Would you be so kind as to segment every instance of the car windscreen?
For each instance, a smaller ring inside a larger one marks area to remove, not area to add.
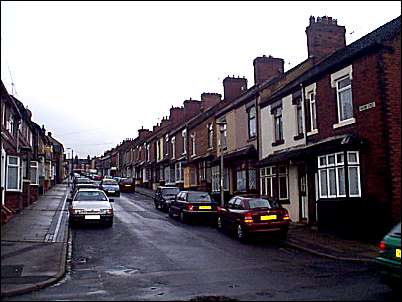
[[[107,201],[107,198],[105,194],[101,191],[79,191],[76,195],[74,200],[77,201]]]
[[[169,196],[176,195],[181,191],[177,188],[164,188],[163,190],[162,188],[162,192],[161,190],[163,196]]]
[[[281,207],[279,203],[277,201],[273,200],[263,199],[257,198],[255,199],[249,199],[248,201],[249,207],[250,209],[261,208],[266,208],[270,209],[275,208],[279,208]]]
[[[105,185],[117,185],[117,182],[114,180],[104,180],[102,184]]]
[[[190,202],[211,202],[211,198],[208,193],[202,192],[195,192],[193,193],[189,193],[187,196],[187,201]]]

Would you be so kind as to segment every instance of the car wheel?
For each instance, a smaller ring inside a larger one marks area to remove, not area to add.
[[[237,227],[237,231],[236,232],[237,238],[239,241],[244,242],[246,237],[245,234],[243,227],[239,224]]]
[[[180,213],[180,220],[182,223],[186,223],[187,222],[187,218],[184,212],[182,210]]]
[[[218,230],[222,230],[222,224],[221,217],[218,217],[217,220],[217,226]]]
[[[159,206],[156,202],[154,203],[155,209],[159,209]]]

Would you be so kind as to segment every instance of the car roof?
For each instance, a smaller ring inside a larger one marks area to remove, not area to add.
[[[181,192],[192,193],[202,193],[210,195],[209,194],[209,193],[205,191],[183,191]]]
[[[81,191],[96,192],[102,192],[104,191],[99,189],[93,188],[81,188],[79,191],[83,192]]]
[[[173,189],[171,188],[176,189],[180,189],[178,187],[172,186],[160,186],[157,188],[164,189]]]

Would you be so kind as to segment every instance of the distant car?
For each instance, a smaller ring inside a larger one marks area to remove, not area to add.
[[[98,181],[102,180],[102,176],[100,175],[96,175],[98,174],[94,175],[93,175],[92,179],[96,181]]]
[[[113,202],[113,199],[109,199],[103,191],[98,189],[81,189],[76,192],[73,198],[68,198],[69,206],[69,222],[71,227],[75,227],[79,223],[98,223],[111,227],[113,224],[113,208],[110,202]]]
[[[118,184],[116,180],[112,179],[103,179],[100,184],[100,188],[109,196],[115,196],[119,197],[120,195],[120,189]]]
[[[197,218],[201,218],[204,220],[214,221],[216,218],[217,208],[217,204],[211,198],[208,192],[192,191],[183,191],[178,193],[175,200],[170,203],[169,212],[169,217],[179,217],[181,222],[189,222],[193,219]]]
[[[79,178],[75,178],[72,185],[72,190],[74,190],[76,185],[79,184],[93,184],[93,181],[86,177],[77,177]]]
[[[167,211],[169,209],[171,202],[175,200],[177,195],[180,191],[180,189],[176,187],[162,186],[158,186],[155,192],[154,199],[154,205],[156,209],[159,209]]]
[[[99,189],[99,185],[95,183],[78,183],[74,186],[75,187],[71,189],[70,193],[70,197],[72,198],[78,190],[82,189],[86,189],[90,188],[95,189]]]
[[[286,239],[290,221],[288,211],[277,202],[273,200],[258,198],[254,198],[235,196],[223,207],[218,207],[217,224],[218,229],[225,229],[234,231],[238,239],[241,241],[245,240],[250,234],[278,234],[280,239]]]
[[[119,187],[121,192],[135,192],[135,183],[133,179],[134,178],[122,178],[119,183]]]
[[[390,232],[384,236],[383,240],[380,243],[379,248],[380,248],[378,256],[376,258],[376,262],[381,272],[381,281],[386,284],[392,288],[399,288],[400,281],[401,277],[401,224],[400,222],[395,226],[394,226]]]

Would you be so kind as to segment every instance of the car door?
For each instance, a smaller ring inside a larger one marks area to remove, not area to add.
[[[178,211],[179,209],[179,205],[178,207],[180,199],[182,199],[182,194],[184,193],[180,192],[176,197],[174,201],[172,202],[170,207],[173,213],[174,212],[176,214],[180,211]]]
[[[230,211],[233,206],[234,202],[235,202],[236,198],[233,198],[228,201],[228,203],[222,208],[221,209],[221,221],[224,226],[231,227],[230,222]]]
[[[236,229],[240,218],[239,212],[241,211],[240,209],[241,199],[239,198],[234,198],[234,200],[228,212],[228,223],[230,228],[232,229]]]

